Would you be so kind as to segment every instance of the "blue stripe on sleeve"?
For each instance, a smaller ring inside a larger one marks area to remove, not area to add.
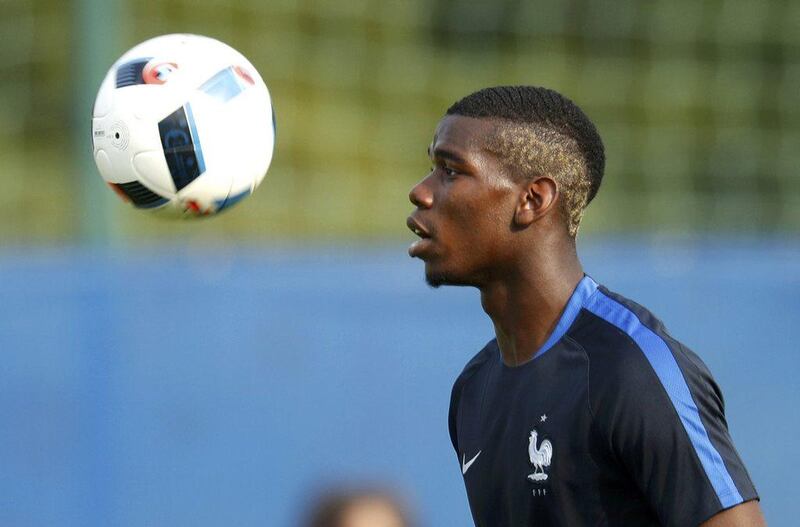
[[[702,422],[697,407],[675,358],[664,340],[641,322],[635,314],[623,305],[598,291],[584,307],[591,312],[615,326],[629,335],[643,352],[666,391],[682,423],[706,473],[723,507],[727,508],[738,504],[743,501],[719,453],[714,447]]]

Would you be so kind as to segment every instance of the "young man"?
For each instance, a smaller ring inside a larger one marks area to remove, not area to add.
[[[604,168],[603,144],[593,124],[574,103],[552,90],[518,86],[483,89],[455,103],[438,125],[429,149],[432,171],[409,192],[416,209],[406,223],[421,238],[409,248],[409,255],[423,259],[429,285],[469,285],[480,289],[482,306],[494,324],[496,337],[468,363],[453,387],[449,421],[451,438],[459,460],[474,521],[479,527],[560,526],[764,526],[755,490],[729,436],[721,393],[701,359],[667,333],[662,323],[645,308],[602,287],[584,273],[576,251],[575,239],[584,209],[598,191]]]

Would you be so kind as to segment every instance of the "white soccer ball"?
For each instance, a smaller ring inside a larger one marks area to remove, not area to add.
[[[271,162],[275,138],[275,124],[270,94],[262,78],[250,62],[235,49],[212,38],[185,34],[171,34],[150,39],[129,50],[110,68],[99,90],[93,109],[92,134],[94,159],[103,178],[123,199],[142,209],[159,209],[180,216],[196,217],[217,213],[251,194],[263,179]]]

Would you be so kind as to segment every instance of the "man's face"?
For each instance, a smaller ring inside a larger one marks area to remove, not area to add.
[[[514,212],[520,189],[507,175],[497,157],[484,148],[486,139],[495,133],[496,122],[450,114],[440,121],[429,149],[429,154],[432,164],[431,172],[410,191],[409,199],[417,208],[407,220],[409,228],[422,238],[409,247],[409,255],[425,261],[426,279],[430,285],[437,287],[444,284],[480,286],[508,262],[513,248],[511,237]]]

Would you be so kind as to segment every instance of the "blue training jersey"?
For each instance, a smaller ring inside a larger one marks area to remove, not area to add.
[[[571,296],[553,333],[531,361],[516,367],[505,366],[494,339],[467,364],[453,387],[449,419],[450,435],[460,464],[474,521],[478,527],[564,526],[696,526],[720,511],[757,497],[756,491],[732,443],[725,418],[723,396],[705,364],[691,351],[668,334],[662,323],[645,308],[604,288],[585,275]]]

